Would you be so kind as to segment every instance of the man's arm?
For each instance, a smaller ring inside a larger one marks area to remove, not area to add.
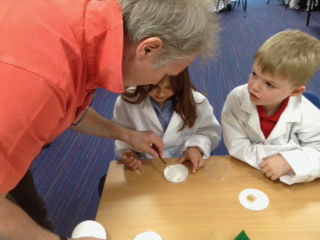
[[[105,118],[99,114],[93,109],[89,108],[84,118],[76,125],[71,127],[71,129],[82,133],[108,138],[110,138],[126,142],[132,146],[136,150],[144,152],[156,158],[160,155],[162,156],[163,152],[163,142],[161,138],[151,131],[140,132],[125,128],[112,121]],[[153,144],[159,149],[159,154],[149,146]]]

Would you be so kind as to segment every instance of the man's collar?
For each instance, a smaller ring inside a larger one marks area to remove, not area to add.
[[[84,52],[86,56],[88,70],[87,75],[88,88],[92,87],[93,88],[101,87],[113,92],[120,93],[124,91],[122,71],[123,43],[123,37],[124,33],[122,12],[120,7],[115,0],[99,1],[96,0],[89,3],[86,10],[85,29],[85,43],[86,41]]]

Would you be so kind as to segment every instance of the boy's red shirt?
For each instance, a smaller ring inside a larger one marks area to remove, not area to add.
[[[278,111],[272,116],[267,116],[262,106],[257,106],[258,114],[259,116],[261,129],[264,134],[266,140],[276,125],[281,115],[285,109],[288,103],[289,99],[289,97],[282,102],[280,107]]]

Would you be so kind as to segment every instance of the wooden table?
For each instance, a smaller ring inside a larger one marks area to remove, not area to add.
[[[320,180],[288,186],[280,182],[273,182],[269,180],[259,171],[229,156],[215,156],[208,161],[221,160],[231,168],[231,176],[225,181],[216,181],[209,178],[202,169],[195,174],[190,174],[185,182],[176,184],[168,182],[164,179],[162,173],[165,166],[159,159],[144,161],[141,168],[137,171],[124,170],[124,165],[112,160],[110,165],[96,220],[104,226],[108,234],[108,240],[131,240],[136,234],[149,230],[157,231],[166,240],[230,240],[235,238],[241,230],[245,230],[250,239],[285,240],[292,239],[307,240],[320,239]],[[270,200],[270,204],[268,208],[262,211],[252,211],[243,207],[238,200],[239,193],[246,188],[256,188],[267,194]],[[178,159],[166,159],[172,163]],[[191,167],[188,162],[187,167]]]

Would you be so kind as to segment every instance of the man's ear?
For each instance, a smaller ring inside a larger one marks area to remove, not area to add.
[[[307,86],[301,86],[299,87],[294,89],[290,96],[299,96],[303,94],[304,91],[305,93],[306,87]]]
[[[162,41],[160,38],[156,37],[151,37],[144,40],[139,43],[136,49],[136,55],[139,60],[143,59],[147,57],[151,57],[155,58],[159,53],[162,47]]]

